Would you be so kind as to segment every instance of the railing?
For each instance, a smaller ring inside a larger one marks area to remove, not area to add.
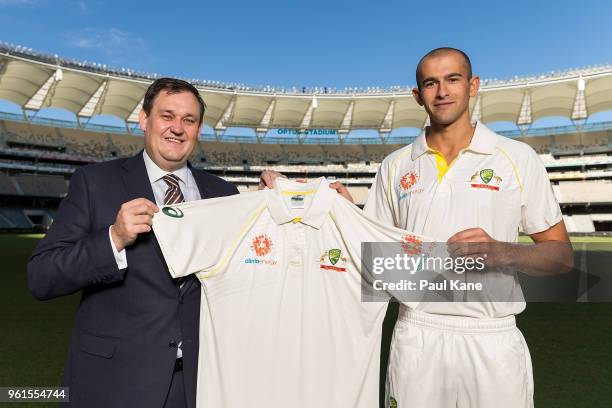
[[[30,123],[40,125],[74,129],[79,129],[97,132],[136,135],[142,136],[143,132],[138,127],[131,127],[128,132],[126,127],[88,123],[79,123],[72,121],[31,116],[26,119],[23,114],[18,114],[6,112],[0,112],[0,119],[24,123]],[[496,131],[501,135],[513,138],[522,137],[532,137],[558,135],[576,133],[585,133],[606,130],[612,130],[612,121],[585,124],[579,127],[572,125],[530,129],[523,133],[519,130]],[[255,136],[233,135],[221,135],[221,142],[234,143],[290,144],[301,144],[297,137],[283,137],[267,136],[262,138],[259,142]],[[342,142],[346,144],[363,144],[367,145],[384,143],[377,135],[370,137],[348,137]],[[330,137],[326,138],[307,137],[300,142],[304,144],[313,144],[336,145],[340,144],[339,139]],[[414,142],[415,136],[394,136],[386,139],[384,144],[408,144]],[[202,133],[199,140],[208,141],[218,141],[214,134]]]

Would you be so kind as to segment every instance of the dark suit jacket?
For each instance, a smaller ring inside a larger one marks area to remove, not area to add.
[[[181,292],[169,274],[153,233],[141,234],[135,243],[126,249],[128,267],[123,273],[118,270],[109,239],[108,228],[114,221],[121,204],[133,199],[143,197],[156,202],[141,153],[134,157],[81,167],[72,175],[68,196],[61,203],[53,225],[34,251],[27,267],[29,287],[36,298],[43,300],[83,291],[64,369],[64,384],[70,387],[71,406],[91,408],[144,407],[162,407],[171,382],[177,350],[176,340],[182,337],[185,387],[189,407],[195,407],[199,327],[200,285],[195,278],[190,279]],[[207,198],[237,194],[236,187],[218,177],[190,167],[202,198]]]

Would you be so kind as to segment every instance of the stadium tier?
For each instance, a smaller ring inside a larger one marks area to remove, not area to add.
[[[14,205],[16,198],[48,199],[52,203],[40,214],[32,214],[32,203],[26,200],[19,202],[22,208],[2,208],[0,215],[0,229],[27,229],[52,218],[51,210],[67,192],[69,175],[80,165],[134,155],[144,147],[143,136],[126,133],[97,132],[86,129],[78,129],[21,122],[15,116],[9,120],[5,114],[5,119],[0,121],[0,198],[9,201],[3,207]],[[272,167],[294,178],[311,178],[321,176],[339,180],[348,186],[357,203],[363,206],[380,161],[387,155],[403,145],[385,144],[341,145],[240,143],[200,140],[191,158],[192,164],[222,176],[237,185],[242,192],[256,189],[262,169]],[[612,125],[610,130],[520,138],[540,152],[540,156],[548,171],[555,194],[561,204],[570,231],[586,233],[610,229],[612,218]],[[588,153],[594,147],[600,148],[600,152]]]
[[[324,176],[346,183],[359,206],[364,203],[378,166],[385,156],[412,141],[413,137],[397,134],[414,134],[428,122],[425,112],[414,100],[409,86],[358,89],[257,87],[191,79],[208,104],[204,119],[206,130],[190,158],[191,163],[223,177],[245,191],[257,188],[261,170],[271,167],[292,177],[303,179]],[[66,194],[69,176],[81,165],[134,155],[143,148],[143,134],[135,126],[146,88],[158,76],[37,53],[0,42],[0,99],[17,104],[21,112],[0,114],[0,228],[29,228],[48,225],[61,198]],[[612,110],[612,66],[606,65],[506,80],[484,80],[478,94],[470,103],[472,120],[486,123],[504,121],[515,122],[517,129],[499,133],[528,143],[540,154],[571,232],[589,232],[612,229],[612,122],[586,123],[593,113]],[[571,120],[575,125],[550,128],[530,128],[535,121],[549,116],[561,116]],[[63,109],[75,115],[75,121],[48,119],[37,114],[47,107]],[[111,115],[123,121],[124,127],[93,124],[89,120],[96,115]],[[229,128],[249,128],[251,136],[232,136]],[[373,137],[356,136],[359,128],[375,132]]]

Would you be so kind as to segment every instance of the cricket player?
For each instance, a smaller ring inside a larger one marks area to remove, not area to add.
[[[547,275],[567,272],[574,264],[568,235],[545,169],[535,151],[527,144],[498,135],[479,122],[474,125],[470,122],[469,100],[478,94],[480,79],[472,74],[471,62],[464,52],[451,48],[438,48],[427,53],[419,62],[416,71],[417,86],[413,91],[414,98],[427,111],[431,123],[415,141],[385,158],[377,174],[365,207],[367,213],[388,224],[446,241],[450,252],[458,256],[486,256],[487,266],[508,269],[533,275]],[[531,360],[525,340],[515,324],[514,316],[525,309],[525,301],[496,301],[492,302],[429,302],[411,308],[401,304],[392,342],[387,379],[387,407],[441,407],[474,408],[497,407],[520,408],[533,406],[533,382]],[[531,237],[535,245],[517,245],[519,229]]]

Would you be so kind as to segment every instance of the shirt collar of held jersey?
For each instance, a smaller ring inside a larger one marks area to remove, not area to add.
[[[143,157],[149,180],[151,185],[170,172],[165,171],[158,166],[150,157],[144,149],[143,152]],[[182,167],[170,173],[175,175],[182,181],[186,184],[188,175],[188,167],[186,162]]]
[[[469,146],[464,150],[485,154],[494,154],[497,141],[497,135],[483,124],[479,120],[476,124],[474,134]],[[420,156],[429,151],[434,153],[434,150],[428,147],[425,135],[427,130],[423,130],[413,143],[411,156],[412,160],[416,160]]]
[[[290,222],[300,222],[316,229],[320,229],[330,210],[336,191],[329,187],[329,183],[323,176],[310,183],[301,183],[282,178],[276,178],[274,189],[266,190],[266,197],[268,208],[272,217],[276,223],[280,225]],[[291,214],[282,197],[286,195],[290,195],[304,191],[304,194],[313,194],[313,197],[306,211],[302,216],[297,218]]]

